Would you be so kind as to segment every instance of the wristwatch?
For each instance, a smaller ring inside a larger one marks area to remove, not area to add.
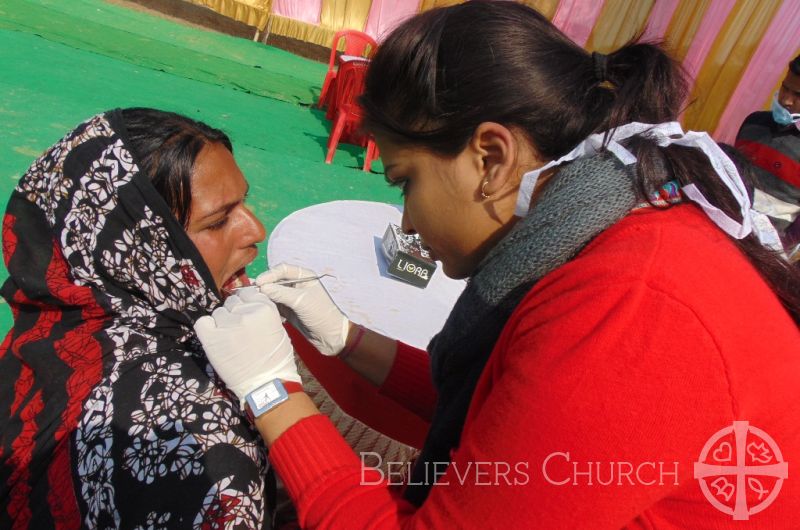
[[[262,385],[249,393],[246,397],[246,401],[254,418],[257,418],[289,399],[288,398],[288,392],[281,380],[276,378]]]

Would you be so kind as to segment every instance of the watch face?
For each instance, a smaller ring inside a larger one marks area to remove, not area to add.
[[[275,379],[259,387],[248,394],[246,399],[254,416],[257,417],[265,413],[284,401],[288,400],[288,395],[283,385],[279,379]]]
[[[266,385],[259,388],[252,392],[252,398],[256,408],[262,408],[266,406],[271,402],[281,397],[281,393],[272,382],[271,382]]]

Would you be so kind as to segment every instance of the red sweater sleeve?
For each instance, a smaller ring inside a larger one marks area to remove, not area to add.
[[[397,351],[391,370],[380,389],[380,393],[406,408],[424,420],[430,422],[436,401],[436,392],[432,383],[430,367],[430,359],[427,352],[413,347],[397,340]]]

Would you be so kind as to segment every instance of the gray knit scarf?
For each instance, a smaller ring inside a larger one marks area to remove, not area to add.
[[[607,153],[588,158],[580,159],[562,167],[548,184],[526,217],[520,220],[481,262],[455,305],[442,330],[429,344],[433,381],[438,392],[438,400],[427,439],[412,472],[405,494],[406,499],[419,506],[424,502],[444,464],[436,464],[450,461],[450,450],[458,446],[464,422],[477,381],[506,322],[522,299],[540,278],[573,258],[597,235],[624,217],[638,202],[633,172]]]

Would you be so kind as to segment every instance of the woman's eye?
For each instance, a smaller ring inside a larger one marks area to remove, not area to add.
[[[218,230],[225,226],[228,220],[228,216],[224,217],[218,221],[206,227],[209,230]]]

